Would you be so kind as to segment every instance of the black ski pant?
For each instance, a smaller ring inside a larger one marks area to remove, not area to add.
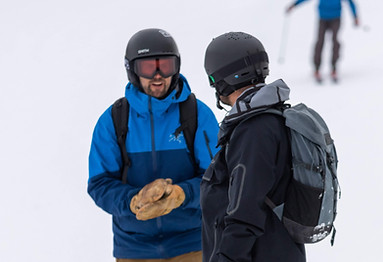
[[[332,57],[331,61],[332,69],[335,70],[336,68],[336,64],[339,57],[339,54],[340,44],[337,38],[338,32],[340,28],[340,18],[336,18],[338,19],[332,19],[328,20],[320,19],[319,22],[319,26],[317,38],[317,41],[315,45],[314,56],[314,61],[315,69],[318,71],[320,67],[321,63],[321,56],[324,44],[326,32],[331,30],[332,34]]]

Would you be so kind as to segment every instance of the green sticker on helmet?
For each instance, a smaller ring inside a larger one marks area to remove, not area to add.
[[[211,74],[209,77],[211,81],[211,83],[213,83],[214,85],[215,81],[215,80],[213,76]]]

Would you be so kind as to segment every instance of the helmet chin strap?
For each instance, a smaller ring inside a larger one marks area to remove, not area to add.
[[[222,106],[220,102],[221,102],[218,92],[216,92],[215,94],[216,96],[216,101],[217,99],[216,104],[216,105],[219,110],[226,110],[224,111],[228,112],[228,110]]]

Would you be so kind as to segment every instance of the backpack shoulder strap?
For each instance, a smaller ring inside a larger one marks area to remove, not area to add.
[[[130,165],[130,161],[127,154],[126,147],[126,137],[128,130],[129,108],[129,104],[126,98],[123,97],[117,100],[116,100],[112,107],[112,117],[115,130],[117,138],[117,140],[120,150],[123,162],[123,166],[121,170],[121,179],[125,185],[127,181],[127,172]]]
[[[196,98],[194,93],[191,93],[188,98],[188,99],[180,103],[179,107],[180,113],[180,122],[181,126],[175,132],[176,136],[182,131],[183,131],[186,143],[191,156],[194,167],[196,168],[197,166],[194,153],[194,145],[195,135],[197,128],[197,119],[198,115],[197,110],[197,103]]]

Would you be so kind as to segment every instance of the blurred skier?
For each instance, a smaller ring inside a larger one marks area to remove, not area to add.
[[[179,109],[191,95],[191,90],[185,77],[180,74],[180,56],[176,43],[170,34],[160,29],[144,29],[131,36],[126,50],[125,61],[129,82],[125,90],[125,96],[130,106],[128,113],[129,119],[123,126],[129,130],[124,140],[122,135],[117,138],[116,133],[119,129],[113,119],[115,107],[110,106],[100,117],[95,127],[89,157],[89,169],[88,192],[97,205],[113,217],[114,248],[113,253],[118,262],[150,261],[189,262],[197,262],[202,260],[201,245],[201,229],[200,184],[202,175],[208,166],[215,151],[218,124],[212,111],[201,100],[196,100],[191,109],[197,109],[196,113],[188,118],[196,118],[198,123],[181,121],[183,115]],[[187,146],[189,126],[196,126],[193,147]],[[129,166],[125,176],[120,174],[124,166]],[[125,148],[120,147],[120,141],[126,141]],[[127,155],[130,160],[128,164],[122,158]]]
[[[338,33],[340,28],[341,22],[341,7],[342,1],[347,1],[350,6],[354,20],[354,25],[358,27],[359,23],[356,6],[353,0],[319,0],[318,11],[319,9],[319,24],[317,38],[314,51],[314,63],[315,69],[314,76],[317,82],[322,82],[322,77],[320,72],[321,60],[321,56],[325,38],[325,34],[328,30],[332,32],[332,50],[331,67],[332,65],[331,77],[335,83],[338,79],[337,70],[337,63],[339,56],[340,44],[338,40]],[[297,0],[290,5],[287,9],[287,13],[290,13],[293,8],[308,0]]]

